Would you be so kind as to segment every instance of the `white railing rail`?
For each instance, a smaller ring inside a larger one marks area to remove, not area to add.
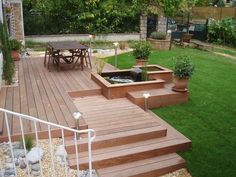
[[[56,176],[54,161],[54,149],[52,141],[52,137],[51,132],[53,126],[61,131],[61,136],[63,145],[65,148],[65,131],[72,133],[74,137],[74,142],[76,155],[77,175],[78,177],[80,172],[79,170],[78,139],[78,138],[80,134],[87,134],[88,152],[89,175],[92,177],[92,160],[91,145],[93,140],[95,139],[96,135],[95,131],[92,129],[78,130],[60,125],[42,120],[34,117],[18,113],[4,109],[0,108],[0,112],[3,112],[4,116],[5,124],[7,132],[7,135],[10,147],[12,161],[14,162],[14,155],[13,151],[12,140],[9,122],[9,117],[7,116],[11,115],[11,118],[19,119],[20,124],[21,136],[24,148],[25,154],[25,158],[27,153],[25,142],[24,128],[22,120],[27,120],[31,121],[31,125],[33,125],[32,132],[33,133],[35,134],[36,146],[39,147],[39,138],[37,124],[42,124],[47,125],[48,130],[49,148],[51,160],[51,164],[52,171],[51,176]],[[68,177],[68,169],[66,161],[66,156],[64,156],[64,162],[65,176]],[[31,177],[30,170],[27,158],[26,157],[27,169],[27,173],[28,177]],[[42,177],[45,176],[42,174],[44,174],[41,160],[39,161],[40,167],[40,172]],[[17,172],[16,168],[15,163],[14,164],[15,176],[17,176]],[[0,161],[0,170],[3,169],[2,163]]]

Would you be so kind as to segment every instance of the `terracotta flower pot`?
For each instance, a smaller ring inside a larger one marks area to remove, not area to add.
[[[20,60],[20,56],[19,51],[15,50],[11,51],[11,56],[14,60],[15,61],[19,61]]]
[[[136,59],[136,65],[139,66],[146,66],[148,63],[148,59]]]
[[[175,91],[180,92],[186,92],[187,90],[188,82],[189,78],[187,78],[181,79],[175,76],[174,77],[174,84],[175,84],[173,88],[171,88]]]

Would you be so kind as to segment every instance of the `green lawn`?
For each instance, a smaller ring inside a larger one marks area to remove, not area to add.
[[[185,104],[152,110],[152,111],[168,122],[187,137],[192,140],[192,150],[182,153],[181,156],[186,160],[188,169],[193,177],[236,177],[236,60],[230,59],[210,53],[194,49],[187,49],[176,48],[171,51],[153,51],[150,57],[150,63],[154,64],[155,63],[169,68],[173,68],[173,57],[183,54],[191,57],[196,67],[195,74],[190,80],[189,89],[191,94],[189,102]],[[134,64],[135,60],[131,53],[118,56],[118,64],[119,68],[129,68]],[[114,63],[114,56],[108,59],[110,63]]]

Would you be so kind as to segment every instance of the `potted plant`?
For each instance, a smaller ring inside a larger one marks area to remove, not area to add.
[[[15,39],[10,39],[9,41],[10,51],[11,49],[11,54],[12,58],[16,61],[20,60],[20,53],[19,53],[22,47],[22,46],[21,42],[20,42]]]
[[[169,50],[170,48],[170,43],[171,45],[170,41],[171,43],[170,39],[167,39],[167,33],[162,32],[158,32],[154,31],[156,32],[152,32],[150,36],[150,38],[148,38],[148,40],[152,46],[153,48],[161,50]]]
[[[175,84],[173,88],[174,91],[183,92],[187,91],[187,87],[189,78],[191,77],[194,71],[194,66],[192,62],[190,61],[189,57],[185,56],[179,56],[175,64],[174,71],[174,84]]]
[[[134,49],[133,54],[135,56],[136,60],[136,65],[138,65],[142,66],[147,65],[149,54],[150,56],[151,47],[149,43],[150,42],[143,41],[141,41],[139,42],[134,45]]]

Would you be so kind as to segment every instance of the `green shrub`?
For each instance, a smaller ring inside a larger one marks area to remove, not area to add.
[[[136,59],[148,59],[149,55],[150,55],[151,47],[150,43],[145,41],[140,41],[134,45],[134,49],[133,54],[134,55]]]
[[[236,46],[236,30],[233,19],[231,18],[225,18],[225,19],[213,21],[212,22],[209,27],[208,34],[210,43],[211,42],[215,42],[221,44],[225,44],[232,45]]]
[[[25,137],[24,135],[25,145],[26,149],[29,151],[32,149],[33,145],[33,138],[30,136],[26,135]],[[23,143],[23,139],[21,139],[20,143],[22,148],[23,147],[24,147]]]
[[[166,38],[166,33],[162,32],[152,32],[150,36],[151,38],[161,40],[165,40]]]
[[[11,56],[10,51],[9,40],[6,28],[6,24],[0,23],[0,50],[2,51],[4,60],[3,61],[3,78],[8,82],[6,83],[11,84],[12,82],[12,78],[14,73],[14,69],[13,60]]]
[[[190,78],[192,75],[194,71],[194,66],[192,62],[190,61],[189,57],[185,56],[180,56],[175,59],[177,59],[174,67],[174,75],[180,78],[181,79]]]
[[[21,41],[20,43],[19,41],[15,39],[11,39],[10,38],[9,43],[10,50],[20,50],[22,47]]]

